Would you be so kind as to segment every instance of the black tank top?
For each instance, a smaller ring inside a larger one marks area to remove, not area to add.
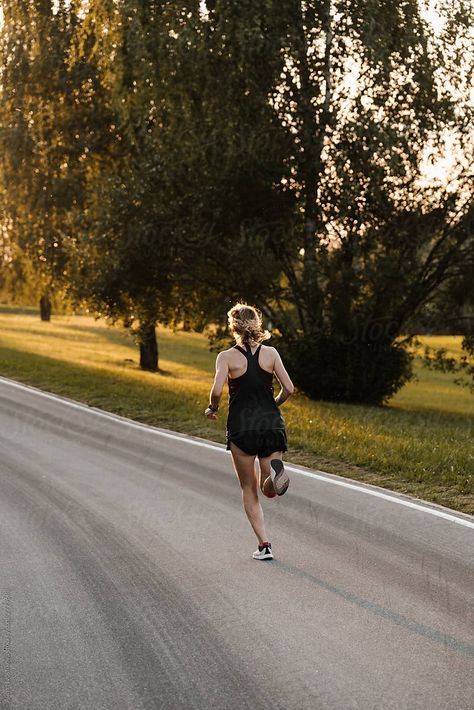
[[[229,398],[229,408],[227,422],[227,434],[231,436],[246,431],[285,430],[285,422],[279,408],[274,399],[273,374],[260,367],[258,360],[261,344],[257,348],[253,356],[250,347],[246,342],[246,350],[239,345],[233,346],[247,357],[247,371],[235,379],[228,376]]]

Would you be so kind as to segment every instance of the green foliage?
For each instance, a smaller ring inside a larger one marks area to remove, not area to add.
[[[0,179],[1,229],[5,240],[19,248],[33,267],[38,281],[46,286],[53,281],[58,285],[66,275],[66,262],[63,246],[64,227],[73,204],[80,202],[81,186],[76,168],[73,135],[77,130],[79,118],[74,112],[74,79],[68,75],[66,60],[74,19],[74,4],[66,11],[62,3],[54,14],[50,3],[31,3],[4,2],[2,6],[4,18],[0,43],[1,92],[0,97]]]

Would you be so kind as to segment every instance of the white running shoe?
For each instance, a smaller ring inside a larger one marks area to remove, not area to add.
[[[273,559],[273,555],[270,542],[267,541],[262,544],[258,544],[258,548],[253,554],[253,558],[260,560]]]
[[[289,486],[289,477],[284,468],[283,462],[279,459],[272,459],[270,463],[271,471],[271,477],[274,487],[276,493],[280,496],[284,494],[287,490]]]

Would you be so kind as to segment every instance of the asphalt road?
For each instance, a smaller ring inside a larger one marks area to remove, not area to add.
[[[348,484],[339,477],[293,470],[290,488],[285,497],[262,501],[276,559],[268,563],[252,560],[255,539],[242,510],[239,485],[224,447],[146,427],[28,388],[18,387],[0,377],[0,709],[65,709],[222,708],[341,710],[474,708],[474,518],[434,506],[407,507],[411,499],[393,494],[377,497],[375,488]]]

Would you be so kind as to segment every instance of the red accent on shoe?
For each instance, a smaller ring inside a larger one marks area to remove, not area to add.
[[[258,545],[258,547],[260,551],[267,547],[271,548],[271,543],[268,541]]]

